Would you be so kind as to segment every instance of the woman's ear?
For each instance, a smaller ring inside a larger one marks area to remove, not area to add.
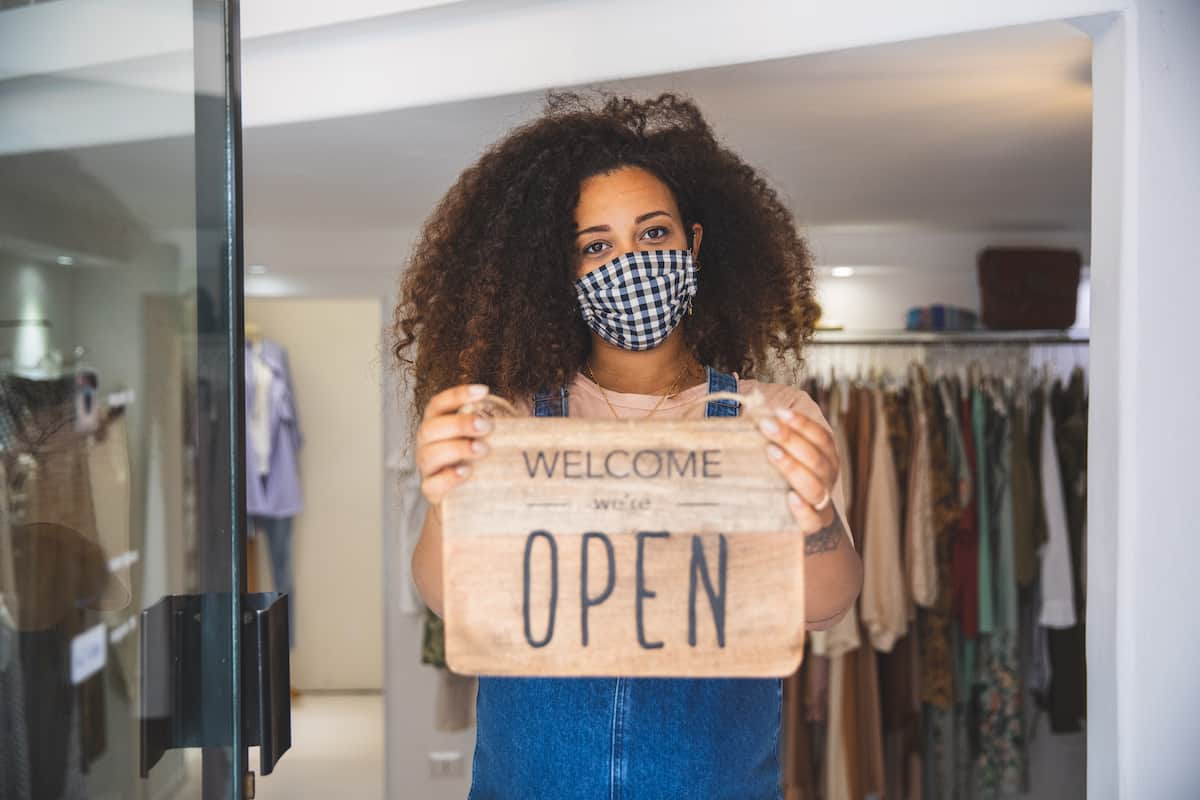
[[[702,225],[698,223],[693,223],[688,235],[689,248],[692,252],[693,261],[698,261],[698,256],[703,233]]]

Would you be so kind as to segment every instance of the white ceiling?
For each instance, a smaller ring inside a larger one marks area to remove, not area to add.
[[[996,231],[1087,230],[1090,206],[1091,117],[1090,40],[1068,23],[1053,22],[607,83],[605,89],[642,95],[678,90],[695,98],[723,140],[771,179],[805,227],[923,227]],[[247,263],[268,263],[273,273],[340,270],[396,271],[405,247],[438,198],[490,142],[539,111],[541,93],[529,93],[366,115],[246,129],[243,140]],[[188,228],[192,214],[190,141],[179,138],[75,150],[82,168],[108,187],[149,230]]]
[[[724,140],[751,163],[765,171],[789,199],[798,217],[808,225],[895,224],[979,227],[1086,227],[1089,213],[1091,100],[1089,39],[1066,23],[1052,23],[610,83],[605,88],[642,95],[679,90],[694,97]],[[317,122],[247,130],[244,140],[247,220],[255,226],[415,227],[458,174],[489,143],[538,111],[541,94],[527,94]]]

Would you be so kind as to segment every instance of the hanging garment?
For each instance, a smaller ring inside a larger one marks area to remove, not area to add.
[[[811,635],[812,651],[828,655],[829,667],[827,695],[827,713],[826,746],[821,774],[822,797],[828,800],[851,800],[853,783],[857,783],[857,757],[858,738],[852,732],[857,729],[857,711],[847,718],[847,702],[853,698],[855,691],[852,682],[847,680],[847,672],[852,652],[862,646],[857,599],[851,605],[849,612],[827,631],[816,631]],[[850,444],[854,421],[857,417],[853,402],[857,394],[845,381],[833,384],[829,400],[829,422],[832,427],[841,470],[839,478],[842,502],[851,526],[860,524],[854,501],[853,489],[858,486],[856,455]],[[858,546],[861,553],[863,538],[859,534]]]
[[[385,512],[386,529],[394,538],[391,550],[393,555],[389,572],[398,583],[395,593],[399,610],[407,614],[417,614],[423,608],[421,598],[412,575],[412,558],[430,505],[420,488],[421,476],[411,459],[403,459],[397,450],[389,454],[386,464],[390,477],[390,490],[394,499]]]
[[[924,710],[924,743],[922,773],[922,787],[928,800],[952,800],[955,783],[955,757],[956,749],[954,661],[951,629],[954,624],[951,576],[952,542],[957,533],[962,513],[957,470],[952,463],[951,435],[957,436],[958,425],[954,407],[945,401],[946,394],[939,387],[930,393],[933,400],[929,421],[936,564],[939,588],[935,605],[918,613],[918,629]]]
[[[246,500],[248,513],[268,517],[293,517],[303,510],[303,499],[298,460],[303,441],[287,353],[283,346],[263,338],[253,350],[250,342],[246,342],[245,371],[245,411],[247,420],[255,419],[255,411],[266,400],[264,438],[268,443],[269,455],[264,473],[260,466],[260,455],[253,436],[246,436]],[[271,379],[265,382],[265,391],[269,391],[269,398],[260,397],[256,365],[270,369]]]
[[[1017,413],[1010,399],[998,393],[993,399],[993,408],[997,411],[991,417],[989,436],[993,443],[990,449],[993,455],[990,461],[992,499],[991,503],[995,550],[993,561],[994,617],[995,630],[1015,633],[1018,626],[1018,612],[1015,547],[1014,483],[1011,479],[1013,471],[1013,447],[1016,434],[1014,423]]]
[[[953,708],[940,708],[926,703],[923,707],[922,740],[922,787],[924,800],[955,800],[955,773],[956,731]]]
[[[954,712],[954,784],[953,797],[968,797],[972,789],[972,769],[974,760],[980,753],[977,694],[978,599],[979,497],[982,492],[978,470],[977,444],[975,440],[971,392],[964,390],[956,396],[965,462],[972,474],[971,481],[973,491],[960,519],[954,550],[956,624],[952,628],[956,694]]]
[[[905,504],[906,494],[901,488],[907,486],[911,478],[912,429],[911,392],[906,387],[877,392],[883,411],[882,426],[887,432],[888,447],[884,455],[891,462],[875,468],[873,475],[893,475],[895,480],[894,553],[891,558],[894,568],[893,602],[897,620],[903,621],[903,629],[897,633],[890,649],[880,654],[878,662],[881,681],[880,703],[884,742],[885,797],[909,798],[912,787],[919,786],[919,754],[919,680],[914,637],[909,635],[908,620],[915,620],[915,607],[910,600],[908,579],[902,556],[907,534],[903,524],[907,517]]]
[[[909,634],[898,639],[890,653],[880,653],[878,659],[881,687],[881,714],[884,740],[885,796],[891,798],[911,798],[919,800],[921,779],[920,748],[920,669],[915,635]]]
[[[882,389],[881,394],[888,437],[898,487],[907,487],[909,482],[909,471],[911,464],[912,440],[912,426],[911,393],[907,386],[889,386]],[[907,515],[906,492],[900,491],[898,499],[901,523],[900,527],[902,543],[905,535],[903,523]]]
[[[966,638],[974,638],[977,631],[977,549],[978,545],[974,471],[975,457],[974,451],[970,446],[970,416],[964,413],[963,402],[952,383],[944,380],[939,382],[951,416],[947,434],[951,463],[957,475],[961,510],[957,527],[952,538],[951,602],[959,629]]]
[[[994,630],[994,596],[992,568],[993,551],[991,505],[992,499],[990,482],[992,478],[989,462],[989,451],[991,447],[987,434],[988,417],[987,400],[981,386],[974,386],[971,392],[971,416],[973,437],[976,459],[976,503],[978,536],[977,559],[977,582],[978,634],[988,634]]]
[[[248,404],[249,408],[246,420],[246,431],[248,442],[254,453],[254,460],[250,474],[258,476],[269,476],[272,446],[271,423],[272,384],[274,379],[274,370],[262,355],[262,341],[249,342],[247,355],[250,373],[253,377],[253,384],[248,383],[247,388],[253,385],[253,402]]]
[[[834,727],[831,717],[829,748],[840,747],[846,797],[856,798],[882,793],[885,783],[882,730],[877,659],[871,647],[863,646],[840,657],[840,688],[835,694],[831,675],[831,704],[840,703],[841,742],[833,743]],[[875,423],[874,399],[871,390],[857,386],[851,392],[846,416],[847,434],[854,447],[854,478],[855,496],[851,508],[852,530],[861,531],[856,544],[865,561],[870,539],[865,524],[868,491],[872,478]],[[860,629],[860,637],[866,640],[865,630]]]
[[[852,784],[857,780],[852,773],[856,762],[852,758],[852,747],[857,745],[852,732],[857,730],[856,718],[847,716],[847,705],[844,698],[852,688],[847,686],[847,653],[830,657],[828,726],[827,730],[825,762],[823,768],[822,792],[824,800],[851,800],[853,796]]]
[[[912,600],[917,606],[929,608],[936,602],[939,588],[935,549],[935,529],[932,485],[933,481],[929,413],[931,393],[923,368],[914,364],[910,370],[910,381],[912,385],[910,466],[907,472],[906,515],[904,527],[904,561],[907,573],[906,578]]]
[[[844,383],[835,383],[830,393],[830,422],[841,468],[834,489],[840,499],[842,508],[851,527],[855,524],[853,507],[854,503],[853,490],[855,483],[854,455],[849,443],[844,417],[849,389]],[[857,598],[844,616],[828,630],[811,632],[810,639],[814,653],[834,657],[858,648],[861,643]]]
[[[434,729],[441,732],[457,732],[469,729],[476,724],[475,713],[476,694],[478,687],[478,677],[471,675],[460,675],[447,669],[438,669],[437,674],[437,684],[435,691]]]
[[[1081,370],[1075,369],[1066,388],[1056,383],[1051,394],[1056,450],[1059,460],[1067,522],[1072,580],[1072,595],[1078,624],[1062,629],[1051,629],[1046,633],[1052,676],[1049,688],[1050,729],[1056,733],[1074,732],[1081,729],[1086,712],[1085,623],[1086,615],[1083,577],[1085,573],[1084,544],[1086,521],[1087,402],[1085,380]]]
[[[1046,397],[1043,404],[1040,453],[1042,493],[1048,537],[1041,556],[1041,579],[1042,605],[1038,623],[1047,628],[1071,628],[1077,621],[1074,599],[1074,583],[1070,542],[1060,469],[1054,437],[1054,421],[1052,417],[1050,398]]]
[[[974,468],[973,459],[969,458],[965,448],[960,421],[960,394],[956,384],[947,377],[938,378],[936,386],[938,394],[949,418],[954,421],[954,430],[947,433],[947,455],[956,480],[956,489],[958,493],[958,504],[965,511],[970,502],[974,488],[973,472]]]
[[[781,736],[783,800],[809,800],[815,797],[815,765],[809,727],[805,720],[805,689],[811,664],[810,657],[806,655],[797,671],[783,681],[783,716],[781,726]]]
[[[956,473],[951,461],[950,436],[958,429],[953,408],[944,404],[942,392],[931,392],[933,407],[929,416],[931,487],[935,541],[934,546],[938,590],[935,603],[926,612],[919,615],[919,634],[922,669],[922,695],[924,702],[941,709],[950,709],[954,702],[954,680],[949,628],[953,617],[951,572],[952,544],[962,512],[959,501]]]
[[[930,393],[935,403],[930,415],[929,441],[932,505],[934,509],[934,548],[937,573],[937,597],[933,605],[918,615],[918,634],[922,667],[922,699],[937,708],[948,709],[954,705],[954,677],[949,628],[953,613],[950,591],[950,544],[958,527],[960,512],[958,490],[955,485],[954,469],[950,468],[947,434],[954,424],[937,393]]]
[[[978,462],[973,426],[970,394],[966,393],[957,398],[961,433],[965,462],[972,473],[972,490],[969,503],[965,506],[954,542],[953,561],[955,593],[954,599],[961,638],[961,659],[956,659],[958,674],[955,684],[959,686],[959,698],[964,702],[970,691],[974,673],[974,648],[979,629],[978,555],[979,541],[979,529],[978,504],[981,491],[977,469]]]
[[[860,744],[852,731],[857,731],[857,714],[848,719],[845,693],[854,689],[847,678],[850,661],[844,656],[861,647],[861,640],[857,598],[846,615],[829,630],[813,632],[811,639],[813,652],[828,654],[827,723],[825,757],[821,775],[822,796],[828,800],[850,800],[852,783],[858,779],[850,774],[858,761],[850,752]],[[844,379],[833,384],[830,394],[830,420],[841,467],[839,479],[844,510],[851,525],[860,524],[852,489],[857,486],[856,454],[850,445],[850,433],[854,432],[853,425],[848,429],[848,422],[855,419],[852,399],[856,394]]]
[[[1015,576],[1019,586],[1023,588],[1029,587],[1038,575],[1037,554],[1037,544],[1034,539],[1034,505],[1036,498],[1034,487],[1034,475],[1031,463],[1027,425],[1028,405],[1024,391],[1015,394],[1011,417],[1012,433],[1010,438],[1012,467],[1010,477],[1012,497],[1012,510],[1014,538]]]
[[[830,421],[837,451],[842,468],[839,473],[839,479],[844,509],[849,509],[854,495],[854,474],[852,452],[844,421],[844,412],[846,408],[849,389],[844,379],[831,387],[830,398]]]
[[[1030,470],[1032,478],[1032,540],[1036,560],[1033,572],[1037,575],[1040,581],[1042,552],[1048,540],[1048,534],[1043,493],[1042,464],[1042,431],[1044,419],[1045,394],[1040,387],[1033,387],[1027,394],[1027,435]]]
[[[973,767],[975,797],[995,798],[1016,794],[1022,787],[1025,761],[1022,705],[1023,695],[1020,681],[1017,645],[1017,591],[1014,564],[1012,517],[1010,426],[1004,401],[985,392],[983,436],[988,456],[986,460],[989,519],[995,550],[988,564],[991,574],[993,615],[991,632],[980,635],[978,685],[976,697],[980,748]]]
[[[1029,579],[1028,585],[1023,585],[1019,597],[1020,613],[1022,622],[1019,632],[1019,645],[1022,681],[1037,708],[1046,708],[1050,683],[1050,668],[1046,630],[1038,621],[1042,609],[1041,588],[1041,555],[1047,543],[1047,530],[1042,475],[1042,433],[1044,418],[1045,396],[1039,385],[1027,387],[1023,395],[1025,406],[1026,451],[1030,476],[1029,527],[1027,546],[1033,550],[1033,564],[1020,573]],[[1037,721],[1037,715],[1031,712],[1028,716],[1026,740],[1030,740]],[[1018,528],[1018,559],[1022,558],[1021,554],[1021,532]]]
[[[883,392],[876,387],[868,395],[874,410],[874,428],[871,454],[872,464],[866,499],[862,550],[864,563],[864,582],[860,604],[860,615],[873,647],[880,652],[888,652],[907,631],[909,600],[905,588],[904,573],[900,558],[900,493],[889,438]]]
[[[808,666],[805,672],[804,699],[804,711],[803,718],[808,722],[824,724],[827,720],[829,705],[829,681],[830,661],[828,657],[814,654],[810,652],[804,661]]]

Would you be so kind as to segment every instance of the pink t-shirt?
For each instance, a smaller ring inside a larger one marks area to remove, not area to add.
[[[612,409],[607,407],[610,402],[621,420],[627,417],[644,417],[662,400],[652,419],[679,420],[703,420],[705,404],[701,400],[708,392],[708,381],[689,387],[665,399],[660,395],[635,395],[631,393],[607,391],[608,404],[598,385],[578,371],[566,390],[568,394],[568,416],[605,420],[613,419]],[[828,422],[821,413],[821,407],[802,389],[784,384],[765,384],[760,381],[738,379],[738,393],[745,396],[758,390],[769,408],[789,408],[818,422],[832,433]],[[852,545],[854,541],[845,507],[840,473],[833,490],[833,502]],[[533,415],[533,403],[526,397],[514,403],[518,414],[525,416]]]
[[[833,431],[816,402],[803,390],[786,384],[768,383],[750,379],[738,379],[738,394],[749,394],[757,390],[762,394],[767,406],[772,408],[787,407],[821,423],[828,430]],[[568,388],[568,416],[573,418],[613,419],[613,415],[599,385],[577,371]],[[689,387],[662,401],[652,419],[704,419],[706,403],[698,399],[708,394],[708,382],[704,381]],[[604,389],[619,418],[645,418],[661,399],[661,395],[616,392]],[[849,531],[841,475],[840,473],[833,492],[833,501],[852,543],[854,535]],[[520,416],[532,416],[532,398],[520,398],[514,404]]]
[[[760,391],[769,407],[789,407],[828,426],[815,401],[803,390],[784,384],[766,383],[751,379],[738,379],[738,393],[749,394],[756,390]],[[568,405],[569,417],[610,419],[614,417],[599,386],[580,372],[576,373],[568,388]],[[708,383],[704,381],[682,390],[662,401],[652,418],[689,419],[701,419],[705,417],[706,404],[698,399],[708,394]],[[616,392],[609,390],[603,390],[620,418],[645,418],[661,399],[661,395]],[[531,398],[520,398],[514,405],[522,416],[532,416]]]

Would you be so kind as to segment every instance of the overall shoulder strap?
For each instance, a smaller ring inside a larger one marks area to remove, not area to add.
[[[732,375],[718,371],[710,366],[706,366],[708,377],[708,393],[721,391],[736,392],[738,384],[737,379]],[[706,407],[706,417],[735,417],[739,415],[740,405],[737,401],[729,399],[707,401]]]
[[[567,388],[564,384],[558,390],[541,390],[535,393],[533,403],[534,417],[569,417],[568,392]]]

